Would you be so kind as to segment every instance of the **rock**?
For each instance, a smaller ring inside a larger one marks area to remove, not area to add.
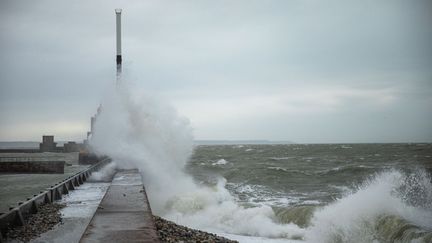
[[[166,243],[176,242],[193,243],[197,242],[220,243],[239,243],[236,241],[230,240],[220,236],[202,231],[189,228],[184,226],[178,225],[174,223],[159,217],[154,216],[155,223],[160,241]]]
[[[37,214],[32,214],[27,220],[27,224],[23,226],[14,228],[9,228],[7,235],[7,239],[16,241],[27,242],[39,236],[40,234],[50,230],[56,225],[61,222],[60,209],[65,206],[62,204],[52,203],[54,204],[49,204],[39,205]]]

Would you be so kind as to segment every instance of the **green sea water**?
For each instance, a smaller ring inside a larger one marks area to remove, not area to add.
[[[197,146],[193,155],[186,168],[187,173],[191,174],[197,183],[212,185],[222,178],[226,181],[226,187],[240,205],[251,208],[265,206],[270,206],[275,214],[274,220],[282,224],[292,223],[306,230],[304,239],[315,241],[322,238],[322,242],[418,242],[432,242],[432,188],[431,184],[432,164],[432,144],[279,144],[277,145],[207,145]],[[326,227],[332,224],[331,229]]]

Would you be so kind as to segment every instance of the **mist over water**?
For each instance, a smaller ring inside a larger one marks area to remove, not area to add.
[[[119,168],[138,168],[142,174],[153,212],[180,224],[237,238],[244,242],[265,241],[350,242],[428,242],[432,240],[432,189],[430,173],[422,168],[430,164],[431,145],[421,147],[397,145],[342,145],[272,145],[198,146],[193,156],[193,142],[192,129],[187,119],[182,117],[170,106],[157,98],[147,95],[136,95],[123,84],[107,96],[102,105],[102,111],[96,122],[91,145],[99,153],[110,156]],[[418,152],[423,157],[417,159]],[[413,150],[416,156],[410,155]]]

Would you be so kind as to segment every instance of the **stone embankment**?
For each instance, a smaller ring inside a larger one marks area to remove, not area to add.
[[[184,226],[178,225],[170,221],[164,219],[154,215],[154,220],[156,225],[157,231],[158,236],[161,242],[168,243],[175,243],[179,242],[190,243],[204,242],[211,243],[238,243],[237,241],[226,239],[226,238],[202,231],[189,228]]]

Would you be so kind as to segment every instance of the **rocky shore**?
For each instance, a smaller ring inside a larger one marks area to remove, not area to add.
[[[60,209],[66,206],[62,204],[55,203],[51,204],[45,204],[40,206],[37,213],[30,216],[25,226],[17,227],[9,229],[7,236],[7,241],[20,242],[28,242],[32,239],[36,238],[41,234],[50,230],[56,225],[61,222],[61,218]]]
[[[226,238],[202,231],[189,228],[184,226],[178,225],[170,221],[164,219],[154,215],[154,219],[157,230],[158,235],[161,241],[161,242],[168,243],[180,242],[189,243],[203,242],[204,243],[238,243],[237,241],[226,239]]]

